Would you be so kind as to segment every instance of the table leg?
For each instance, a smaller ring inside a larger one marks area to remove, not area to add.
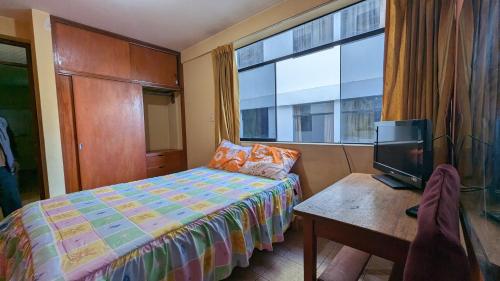
[[[317,240],[316,236],[314,232],[314,221],[309,218],[303,218],[304,243],[304,281],[316,281],[317,277]]]
[[[394,263],[389,280],[390,281],[401,281],[403,280],[404,270],[405,265],[403,264],[398,263]]]

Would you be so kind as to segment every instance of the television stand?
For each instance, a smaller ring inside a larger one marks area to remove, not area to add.
[[[389,175],[385,174],[381,174],[383,175],[372,175],[373,178],[377,180],[394,189],[413,189],[412,187],[398,180],[397,180]]]

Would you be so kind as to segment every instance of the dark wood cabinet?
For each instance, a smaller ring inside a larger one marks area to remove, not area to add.
[[[173,88],[178,88],[179,86],[177,67],[177,58],[175,55],[165,52],[146,47],[141,46],[134,44],[130,44],[130,57],[132,73],[132,79],[144,82],[151,83]]]
[[[77,135],[80,176],[82,189],[87,189],[146,178],[145,139],[142,100],[142,87],[137,84],[100,79],[87,77],[73,76],[73,85],[75,112],[75,120]]]
[[[87,73],[124,79],[130,79],[130,52],[129,43],[125,41],[102,34],[72,26],[59,22],[55,22],[52,27],[54,34],[55,42],[54,46],[56,67],[61,71],[81,73]]]

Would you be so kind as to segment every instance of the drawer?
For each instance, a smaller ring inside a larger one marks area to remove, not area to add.
[[[185,170],[180,164],[178,167],[163,167],[165,166],[149,168],[147,170],[147,175],[149,178],[152,177],[162,176],[165,175],[178,172]]]
[[[160,153],[155,155],[150,155],[148,154],[146,158],[147,164],[147,168],[151,168],[156,167],[163,166],[168,162],[166,153]]]
[[[148,177],[152,177],[164,175],[181,171],[185,169],[184,152],[180,150],[176,150],[172,151],[166,151],[160,152],[148,153],[146,158],[147,160],[147,171]]]

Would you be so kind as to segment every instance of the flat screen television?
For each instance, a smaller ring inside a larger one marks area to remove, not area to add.
[[[390,121],[376,122],[376,137],[374,145],[374,160],[373,167],[385,173],[384,175],[376,175],[375,178],[394,188],[424,188],[426,182],[429,178],[433,170],[432,135],[432,124],[430,120],[406,120],[404,121]]]

